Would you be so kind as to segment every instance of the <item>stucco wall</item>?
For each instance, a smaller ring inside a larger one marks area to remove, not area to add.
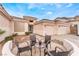
[[[43,32],[44,28],[43,24],[37,24],[39,25],[34,25],[33,32],[34,33],[42,35],[44,35],[44,30]]]
[[[15,21],[14,22],[14,31],[16,34],[17,32],[19,36],[20,35],[25,34],[25,32],[28,32],[28,23],[27,22]]]
[[[42,24],[36,24],[38,25],[34,25],[34,33],[43,35],[47,34],[45,35],[55,35],[58,34],[56,35],[69,34],[70,32],[70,25],[68,24],[64,24],[52,25],[45,25],[45,26]]]
[[[20,34],[25,34],[23,33],[28,32],[28,25],[27,21],[22,18],[16,17],[13,18],[14,22],[14,32]]]
[[[14,23],[14,31],[17,32],[24,32],[25,28],[24,27],[24,23],[17,21],[15,22]]]
[[[28,23],[26,23],[24,25],[25,29],[25,33],[26,32],[30,31],[28,29]]]
[[[7,31],[2,35],[0,35],[0,40],[1,42],[4,38],[5,37],[11,34],[11,31],[10,30],[12,29],[11,24],[10,22],[12,22],[7,19],[7,18],[0,14],[0,29],[1,29],[5,31]]]
[[[10,25],[11,31],[9,32],[14,33],[14,21],[10,21]]]
[[[55,26],[46,25],[45,27],[44,25],[44,31],[43,29],[44,34],[48,35],[52,35],[56,34],[57,30],[57,27]]]
[[[57,27],[57,34],[69,34],[70,32],[70,25],[68,24],[63,23],[65,24],[59,24]]]

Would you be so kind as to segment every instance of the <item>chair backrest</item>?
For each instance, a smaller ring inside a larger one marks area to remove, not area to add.
[[[34,46],[36,42],[36,35],[32,34],[31,36],[30,34],[30,39],[31,41],[30,40],[31,46]]]
[[[36,35],[32,34],[31,36],[30,34],[30,40],[32,41],[36,41]]]
[[[45,41],[46,45],[48,43],[50,43],[51,37],[50,35],[45,35]]]
[[[19,48],[19,43],[15,40],[11,41],[16,45],[17,48]]]

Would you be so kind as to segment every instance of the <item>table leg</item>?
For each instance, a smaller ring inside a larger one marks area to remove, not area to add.
[[[31,48],[31,57],[32,55],[32,46]]]

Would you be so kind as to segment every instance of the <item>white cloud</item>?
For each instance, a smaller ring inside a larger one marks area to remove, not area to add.
[[[49,11],[45,14],[50,15],[53,13],[50,11]]]
[[[70,7],[74,4],[70,3],[65,6],[63,5],[65,4],[60,3],[56,3],[54,4],[57,8],[61,8],[62,6],[66,7]]]
[[[62,4],[58,3],[53,4],[58,8],[62,7]]]
[[[32,3],[30,5],[29,3],[28,9],[32,9],[32,8],[36,7],[36,4]]]
[[[66,7],[70,7],[74,4],[71,3],[66,6]]]
[[[46,8],[41,8],[43,6],[50,5],[51,6],[55,6],[56,8],[60,8],[65,5],[61,3],[51,3],[45,4],[37,3],[39,4],[35,3],[32,3],[28,5],[28,9],[32,9],[33,8],[38,7],[42,9],[43,10]],[[70,3],[65,6],[66,7],[70,7],[74,4]]]
[[[18,12],[17,12],[12,8],[8,9],[5,10],[10,14],[10,15],[19,17],[23,17],[24,13],[20,11]],[[16,13],[15,14],[15,12],[16,12]]]
[[[30,9],[38,7],[38,8],[42,7],[43,4],[39,3],[31,3],[28,5],[28,9]]]
[[[41,8],[41,10],[44,10],[46,8]]]

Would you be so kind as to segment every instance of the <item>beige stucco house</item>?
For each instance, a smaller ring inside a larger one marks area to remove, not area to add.
[[[79,16],[74,16],[76,17],[68,17],[70,18],[64,17],[59,17],[54,20],[43,20],[39,21],[34,24],[34,33],[36,33],[42,35],[58,35],[69,34],[73,34],[77,35],[79,31],[78,27],[79,29]]]
[[[18,17],[14,16],[8,14],[6,10],[4,9],[2,5],[0,5],[0,29],[7,31],[2,35],[0,35],[0,41],[1,41],[7,36],[12,34],[13,33],[18,33],[20,35],[24,34],[26,32],[31,31],[36,34],[43,35],[43,36],[46,35],[55,35],[70,34],[78,34],[79,30],[78,27],[79,29],[79,16],[69,17],[70,18],[64,17],[59,17],[53,20],[44,20],[46,19],[42,20],[37,20],[37,18],[35,17],[27,16],[23,16],[23,18]]]

